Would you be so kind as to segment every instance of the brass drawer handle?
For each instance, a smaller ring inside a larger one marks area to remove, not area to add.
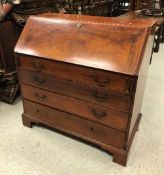
[[[42,79],[37,76],[34,76],[34,80],[37,84],[41,85],[45,83],[45,79]]]
[[[101,119],[105,117],[107,115],[106,112],[100,111],[98,111],[94,109],[92,109],[93,116],[94,114],[97,119]]]
[[[48,97],[45,95],[39,95],[39,93],[35,92],[34,94],[37,99],[42,100],[44,100]]]
[[[110,79],[100,79],[98,76],[94,75],[92,77],[93,79],[98,85],[99,86],[103,87],[110,83]]]
[[[38,70],[40,70],[44,68],[44,65],[40,63],[32,62],[33,69],[34,68]]]
[[[109,97],[109,95],[107,94],[102,94],[98,92],[94,92],[94,98],[98,101],[106,101]]]

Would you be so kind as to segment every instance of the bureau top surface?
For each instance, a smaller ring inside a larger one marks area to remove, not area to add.
[[[110,71],[120,73],[131,75],[137,75],[141,64],[145,49],[152,26],[154,27],[155,21],[151,20],[139,23],[139,21],[135,20],[123,20],[111,18],[98,17],[84,16],[73,15],[53,14],[43,14],[45,15],[34,16],[30,17],[23,31],[15,48],[16,53],[34,56],[52,60],[74,64],[89,67]]]
[[[144,23],[146,21],[144,20],[151,19],[149,20],[153,19],[157,20],[157,24],[160,25],[164,22],[164,17],[162,16],[163,17],[156,16],[158,17],[148,16],[144,15],[144,11],[142,10],[137,10],[135,11],[131,11],[133,12],[126,13],[120,16],[122,18],[137,19],[143,20]]]

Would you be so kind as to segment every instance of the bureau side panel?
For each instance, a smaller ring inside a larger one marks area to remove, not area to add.
[[[154,37],[152,36],[150,36],[148,40],[148,42],[145,51],[143,59],[141,64],[140,71],[139,71],[137,84],[135,96],[133,108],[131,121],[130,125],[129,136],[128,134],[128,139],[129,141],[130,137],[133,133],[133,129],[137,120],[138,115],[141,113],[142,102],[144,94],[144,92],[148,71],[151,55],[153,44]]]

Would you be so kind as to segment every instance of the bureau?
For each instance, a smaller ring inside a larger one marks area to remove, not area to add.
[[[121,22],[117,19],[97,17],[54,14],[45,14],[40,16],[30,17],[15,48],[16,56],[16,62],[23,100],[24,111],[22,115],[23,124],[28,127],[32,127],[32,124],[43,124],[57,129],[63,132],[93,143],[99,146],[103,149],[113,154],[113,161],[125,166],[127,162],[128,153],[135,133],[138,128],[141,115],[141,107],[145,84],[152,50],[154,35],[153,37],[156,21],[152,20],[148,20],[142,25],[136,20],[125,20]]]

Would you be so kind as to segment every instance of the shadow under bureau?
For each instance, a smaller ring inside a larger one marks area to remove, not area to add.
[[[23,99],[24,112],[22,116],[24,126],[32,127],[32,124],[44,124],[98,145],[103,149],[113,154],[113,161],[122,165],[126,165],[128,153],[135,133],[138,127],[141,116],[141,107],[145,83],[149,65],[153,44],[155,24],[155,20],[149,20],[140,25],[139,21],[135,20],[125,20],[121,22],[119,19],[97,17],[54,14],[45,14],[40,16],[30,17],[15,48],[16,56],[16,61]]]

